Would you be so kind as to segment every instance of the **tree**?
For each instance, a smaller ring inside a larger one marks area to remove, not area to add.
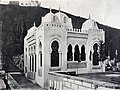
[[[100,55],[99,59],[100,61],[104,61],[106,58],[106,54],[105,43],[104,44],[102,40],[100,40]]]
[[[24,44],[24,38],[27,34],[27,29],[26,24],[24,19],[23,19],[21,27],[21,32],[20,39],[22,52],[23,54],[24,50],[24,46],[23,48]]]

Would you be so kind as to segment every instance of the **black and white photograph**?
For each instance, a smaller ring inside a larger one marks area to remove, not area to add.
[[[120,0],[0,0],[0,90],[120,90]]]

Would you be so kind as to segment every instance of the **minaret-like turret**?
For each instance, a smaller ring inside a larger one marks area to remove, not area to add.
[[[91,19],[91,15],[89,13],[89,18],[87,19]]]
[[[52,13],[52,10],[50,5],[50,13]]]
[[[60,5],[59,8],[59,13],[61,10],[60,9]]]
[[[34,27],[36,27],[35,21],[34,23]]]

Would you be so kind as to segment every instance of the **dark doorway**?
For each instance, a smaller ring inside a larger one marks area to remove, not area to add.
[[[79,46],[77,44],[75,47],[74,59],[75,61],[79,61],[80,57]]]
[[[32,53],[32,71],[34,71],[34,55]]]
[[[58,66],[59,66],[59,55],[58,51],[59,45],[57,41],[53,41],[52,45],[51,46],[52,50],[51,57],[51,67]]]
[[[81,50],[81,61],[85,61],[86,57],[85,51],[85,47],[86,46],[82,45]]]
[[[99,57],[99,55],[97,51],[98,49],[98,44],[96,42],[93,47],[94,52],[93,53],[93,65],[99,65],[98,55]]]
[[[68,47],[67,57],[67,61],[72,61],[73,59],[72,49],[72,45],[70,43]]]
[[[42,43],[40,41],[39,46],[39,55],[40,67],[42,67]]]

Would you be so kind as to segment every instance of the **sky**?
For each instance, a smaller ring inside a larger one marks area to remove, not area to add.
[[[69,13],[73,15],[82,17],[87,18],[88,18],[90,13],[91,17],[91,18],[100,23],[106,25],[116,28],[120,29],[120,0],[39,0],[37,1],[41,2],[41,6],[45,7],[50,8],[50,7],[54,9],[59,9],[59,6],[61,10]],[[6,2],[10,0],[8,0],[1,0],[1,2]],[[29,0],[18,0],[21,1],[31,1]],[[13,0],[11,1],[15,1],[17,0]]]

